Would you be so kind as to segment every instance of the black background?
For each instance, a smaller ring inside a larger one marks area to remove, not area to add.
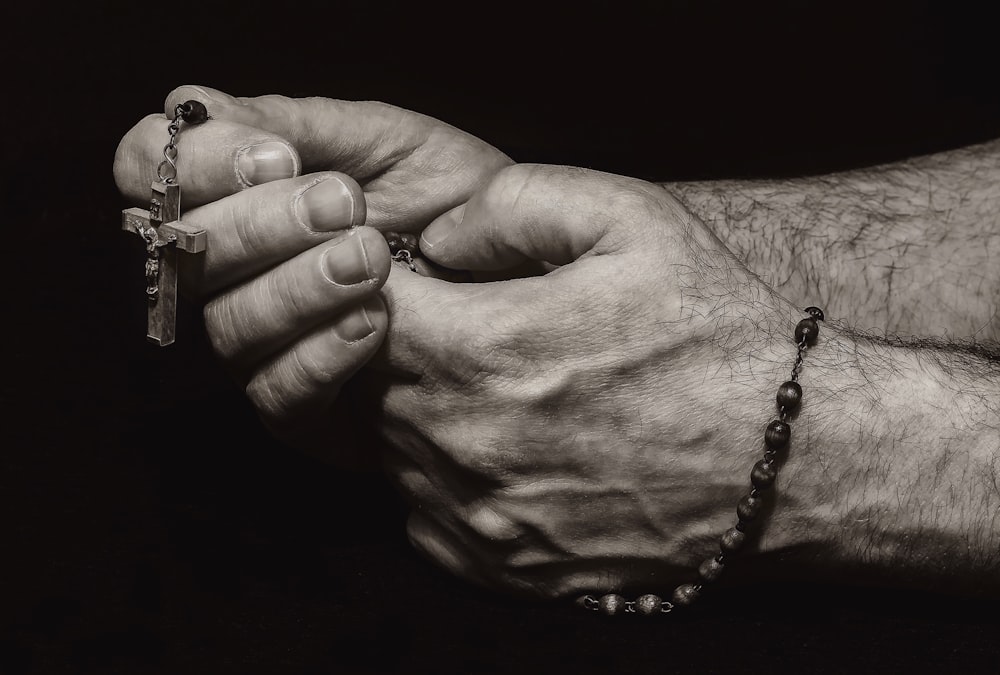
[[[178,345],[161,350],[145,343],[141,244],[119,230],[120,201],[111,178],[111,161],[119,137],[179,83],[205,83],[241,95],[276,93],[382,100],[437,116],[490,141],[518,160],[575,164],[651,178],[692,178],[809,173],[889,160],[1000,136],[996,25],[989,17],[917,3],[892,6],[834,3],[580,3],[554,10],[543,4],[473,4],[434,12],[422,4],[235,4],[223,12],[190,1],[158,4],[23,5],[5,11],[2,146],[3,445],[0,475],[0,672],[250,673],[459,672],[995,672],[1000,643],[994,601],[848,587],[767,584],[710,594],[696,612],[659,621],[609,620],[568,607],[498,598],[453,581],[416,556],[404,540],[404,510],[380,476],[345,474],[308,460],[268,439],[245,400],[213,362],[195,307],[184,308]]]

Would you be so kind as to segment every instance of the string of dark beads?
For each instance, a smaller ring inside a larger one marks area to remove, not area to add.
[[[804,311],[811,316],[797,323],[794,333],[797,351],[790,379],[779,386],[776,397],[778,417],[767,425],[764,435],[765,454],[753,467],[750,475],[751,489],[739,502],[736,509],[738,518],[736,524],[721,535],[719,553],[703,561],[698,569],[698,581],[677,585],[669,601],[653,594],[645,594],[632,601],[615,592],[600,596],[584,595],[577,600],[578,604],[586,609],[612,615],[627,613],[650,615],[670,612],[676,607],[685,607],[694,603],[700,595],[705,585],[716,581],[721,575],[732,557],[745,546],[749,526],[761,513],[767,495],[777,476],[776,461],[779,453],[787,448],[791,435],[789,416],[800,406],[802,390],[798,382],[805,352],[815,341],[819,333],[819,322],[825,319],[822,309],[808,306]]]

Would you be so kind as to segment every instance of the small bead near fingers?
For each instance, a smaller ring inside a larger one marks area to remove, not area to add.
[[[419,241],[417,237],[411,233],[404,233],[386,232],[384,236],[389,247],[392,260],[406,265],[412,272],[418,272],[417,268],[414,261],[420,254]]]

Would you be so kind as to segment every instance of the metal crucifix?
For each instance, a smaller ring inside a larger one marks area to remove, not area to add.
[[[174,119],[169,126],[170,140],[164,150],[165,160],[158,166],[157,173],[160,180],[152,183],[149,209],[131,208],[122,211],[122,229],[139,234],[145,242],[147,256],[145,268],[147,286],[146,291],[148,303],[147,338],[161,346],[166,346],[174,342],[175,334],[178,272],[177,267],[177,250],[192,253],[204,252],[208,243],[206,230],[183,224],[180,219],[180,187],[176,182],[176,137],[181,120],[194,124],[206,121],[207,112],[203,104],[195,100],[176,105]]]
[[[206,250],[207,234],[205,230],[186,225],[180,221],[180,185],[154,182],[151,187],[150,209],[132,208],[122,211],[122,229],[141,235],[146,243],[146,290],[148,302],[147,337],[160,346],[166,346],[174,342],[175,334],[177,291],[177,249],[193,254]]]

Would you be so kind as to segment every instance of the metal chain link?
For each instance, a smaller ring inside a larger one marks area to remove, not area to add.
[[[414,263],[412,255],[408,250],[402,249],[392,256],[392,260],[398,262],[402,262],[408,266],[412,272],[417,272],[417,269]]]
[[[805,336],[803,336],[797,346],[797,355],[791,373],[791,381],[797,381],[799,375],[803,364],[803,357],[804,353],[808,348],[807,340]]]
[[[171,184],[176,180],[177,174],[176,161],[178,153],[176,145],[176,138],[179,131],[182,120],[183,104],[176,104],[174,111],[174,118],[168,126],[169,140],[163,150],[163,155],[165,159],[157,166],[157,173],[158,179],[165,184]],[[169,171],[165,171],[165,167],[169,167]]]

